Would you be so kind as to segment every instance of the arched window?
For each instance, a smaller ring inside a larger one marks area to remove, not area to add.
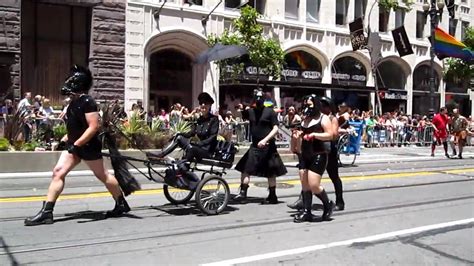
[[[192,107],[192,62],[190,58],[184,54],[178,51],[170,49],[166,49],[153,53],[150,57],[150,65],[149,69],[150,81],[149,85],[150,99],[149,109],[156,111],[162,108],[169,110],[172,104],[179,102],[182,105],[188,107]]]
[[[430,78],[431,74],[430,72],[432,71],[429,65],[421,65],[416,68],[413,75],[413,90],[416,91],[430,91]],[[438,90],[440,79],[437,72],[435,70],[435,91],[437,92]]]
[[[338,59],[333,63],[332,68],[332,84],[348,85],[365,86],[367,81],[367,72],[365,67],[360,61],[353,57],[347,56]]]
[[[317,58],[310,54],[304,51],[295,51],[289,53],[285,55],[285,64],[282,75],[284,79],[290,80],[294,80],[296,79],[300,80],[317,81],[321,81],[322,77],[322,66],[320,62]]]
[[[401,67],[401,66],[394,62],[389,60],[383,62],[378,65],[377,74],[377,80],[379,88],[392,89],[397,89],[404,90],[406,82],[406,77],[405,73]]]

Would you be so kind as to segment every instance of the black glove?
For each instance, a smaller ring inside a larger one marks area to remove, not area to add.
[[[67,147],[67,143],[64,141],[60,141],[56,149],[56,150],[61,151],[61,150],[65,150],[69,147]]]
[[[192,143],[189,143],[185,148],[185,150],[188,150],[192,148],[194,146],[190,144]]]
[[[70,145],[67,150],[69,150],[67,151],[71,154],[76,154],[76,155],[78,154],[81,147],[80,147],[76,145]]]

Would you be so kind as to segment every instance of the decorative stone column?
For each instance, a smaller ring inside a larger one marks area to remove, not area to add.
[[[21,97],[20,84],[20,70],[21,48],[20,32],[21,28],[20,17],[20,12],[21,0],[1,0],[0,5],[0,64],[10,68],[10,80],[11,87],[6,89],[8,93],[13,92],[14,97],[19,98]]]
[[[93,91],[97,99],[101,100],[124,99],[125,75],[125,15],[126,1],[105,1],[94,6],[92,12],[89,66],[94,76],[94,84]]]

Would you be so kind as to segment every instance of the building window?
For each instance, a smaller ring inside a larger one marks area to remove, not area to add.
[[[420,39],[424,37],[424,29],[426,22],[426,18],[423,12],[419,11],[417,12],[416,27],[416,38],[418,38]]]
[[[458,20],[456,19],[450,19],[449,22],[449,33],[451,36],[455,36],[456,34],[456,30],[458,22]]]
[[[356,19],[360,17],[364,17],[365,16],[365,12],[367,5],[367,0],[355,0],[354,13],[354,18]]]
[[[346,25],[347,23],[347,14],[349,2],[349,0],[336,0],[336,25]]]
[[[296,19],[296,20],[300,17],[298,16],[299,10],[299,0],[286,0],[285,3],[285,18],[290,19]]]
[[[249,2],[248,0],[248,5],[254,8],[259,13],[263,15],[265,12],[266,0],[250,0]]]
[[[241,5],[241,1],[239,0],[225,0],[225,8],[237,8]]]
[[[321,0],[307,0],[307,4],[306,9],[307,13],[306,14],[306,20],[309,22],[319,22],[319,16]]]
[[[466,36],[466,31],[470,24],[468,23],[470,22],[463,21],[461,25],[461,40],[464,41]]]
[[[185,3],[187,3],[191,5],[197,5],[202,6],[202,0],[185,0]]]
[[[389,11],[381,10],[379,12],[379,32],[387,32],[388,30],[388,25],[390,12]]]
[[[405,16],[406,14],[405,10],[398,9],[395,13],[395,28],[398,28],[404,25]]]

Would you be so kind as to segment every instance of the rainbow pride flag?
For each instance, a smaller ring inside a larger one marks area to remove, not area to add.
[[[457,40],[452,36],[445,32],[441,29],[437,27],[435,30],[435,35],[434,48],[435,52],[439,59],[443,59],[447,57],[452,57],[459,58],[466,61],[471,62],[469,61],[474,61],[474,52],[468,48],[465,44]]]

